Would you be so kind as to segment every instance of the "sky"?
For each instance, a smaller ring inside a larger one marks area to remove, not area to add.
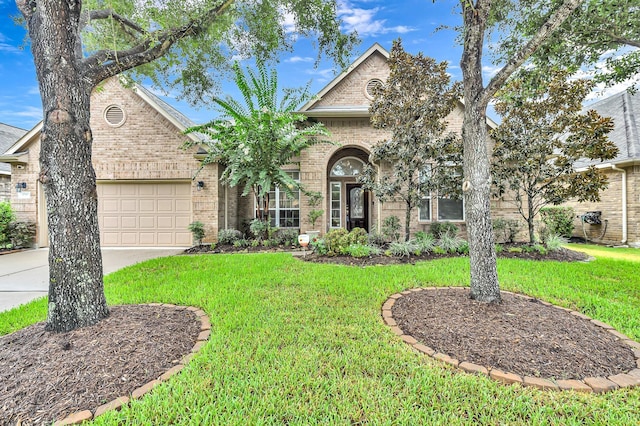
[[[457,33],[451,29],[437,29],[444,26],[453,27],[461,23],[456,0],[418,0],[396,1],[370,0],[340,0],[339,13],[346,31],[356,30],[362,41],[352,56],[353,61],[376,42],[390,51],[393,40],[402,38],[404,50],[414,54],[419,52],[449,64],[449,72],[454,80],[462,80],[459,65],[462,49],[456,42]],[[37,124],[42,118],[42,109],[34,65],[29,46],[25,42],[26,29],[14,24],[11,17],[19,14],[14,0],[0,0],[0,123],[6,124],[28,130]],[[278,65],[278,75],[281,87],[302,87],[310,81],[312,93],[317,93],[339,73],[330,61],[324,60],[317,66],[313,66],[317,55],[309,40],[300,39],[296,44],[293,52],[283,54]],[[215,113],[209,108],[196,108],[169,97],[161,97],[197,123],[205,123],[214,117]],[[499,67],[492,64],[485,57],[484,76],[487,80],[498,71]],[[221,94],[234,94],[233,82],[221,82]],[[625,89],[624,87],[616,87],[606,91],[606,95]],[[163,94],[154,90],[159,95]]]

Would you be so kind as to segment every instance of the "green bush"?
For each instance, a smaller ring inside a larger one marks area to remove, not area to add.
[[[574,210],[570,207],[562,207],[557,206],[553,207],[545,207],[540,210],[541,219],[547,229],[548,235],[555,234],[569,239],[573,234],[574,226],[573,220],[574,216]]]
[[[349,246],[354,244],[367,245],[368,241],[368,236],[365,230],[361,228],[355,228],[350,232],[343,228],[338,228],[330,231],[326,234],[324,239],[326,244],[329,255],[348,254],[346,251]]]
[[[413,242],[417,250],[423,253],[432,251],[436,244],[435,238],[432,234],[428,234],[422,231],[418,231],[420,232],[416,232]]]
[[[233,242],[233,246],[236,248],[246,248],[250,246],[251,246],[251,241],[243,238],[239,239],[238,239]]]
[[[371,256],[373,254],[380,254],[380,249],[366,244],[362,244],[356,243],[357,244],[352,244],[345,248],[345,253],[355,258],[359,258]]]
[[[455,253],[459,251],[463,246],[467,245],[467,251],[468,249],[468,245],[466,241],[458,236],[445,232],[441,237],[438,242],[438,246],[446,252],[451,253]]]
[[[12,248],[24,248],[31,247],[35,239],[36,231],[36,224],[33,222],[15,221],[17,222],[11,222],[7,228],[7,232]]]
[[[378,232],[377,228],[374,228],[368,235],[368,243],[375,246],[380,247],[384,246],[386,242],[385,239],[384,235],[382,233]]]
[[[345,236],[348,235],[348,231],[343,228],[331,229],[325,236],[324,239],[325,246],[326,244],[327,254],[334,255],[341,253],[342,243]]]
[[[521,222],[515,219],[510,219],[498,218],[493,221],[493,228],[496,239],[499,243],[512,243],[515,241],[516,237],[522,226]]]
[[[15,220],[15,216],[10,204],[7,202],[0,202],[0,247],[6,247],[10,242],[10,238],[8,230],[9,224]]]
[[[389,248],[390,253],[395,256],[402,257],[408,257],[413,254],[416,248],[410,241],[398,241],[390,243]]]
[[[545,242],[545,244],[546,248],[550,251],[556,251],[561,249],[563,244],[565,244],[569,241],[565,238],[556,234],[555,234],[548,236]]]
[[[327,255],[328,253],[328,249],[325,240],[322,238],[318,238],[313,240],[312,240],[309,245],[309,246],[313,252],[319,255]]]
[[[200,245],[205,235],[204,226],[203,222],[198,221],[194,221],[188,225],[188,230],[192,233],[194,241],[195,241],[196,245]]]
[[[299,234],[297,229],[281,229],[276,232],[274,236],[274,240],[276,241],[277,245],[290,246],[298,246],[298,236]]]
[[[400,238],[400,232],[401,226],[399,218],[396,216],[390,216],[384,219],[382,229],[382,233],[387,240],[388,241],[398,241]]]
[[[251,221],[249,225],[250,231],[254,238],[259,240],[264,239],[269,239],[268,231],[270,227],[270,223],[256,218]]]
[[[218,243],[224,245],[231,245],[237,240],[242,238],[242,234],[240,231],[233,229],[222,229],[218,231]]]
[[[454,224],[450,222],[446,221],[444,222],[433,222],[430,227],[430,232],[434,237],[436,239],[441,239],[442,235],[448,234],[452,236],[456,236],[458,234],[459,228]]]

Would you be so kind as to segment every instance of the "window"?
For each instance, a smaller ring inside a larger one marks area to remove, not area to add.
[[[354,157],[346,157],[337,161],[331,169],[330,176],[335,177],[346,177],[357,176],[361,174],[364,168],[364,162],[361,160]]]
[[[340,182],[330,182],[330,200],[331,220],[330,224],[331,228],[341,228],[341,186]]]
[[[300,228],[300,195],[299,190],[292,199],[285,191],[281,191],[278,187],[273,187],[269,193],[269,213],[271,226],[282,228]],[[297,171],[286,172],[296,181],[300,181],[300,173]]]
[[[445,197],[438,197],[438,220],[445,221],[464,221],[464,205],[462,199],[456,199]]]
[[[419,217],[419,221],[431,221],[431,192],[423,194],[418,207]],[[419,172],[419,180],[421,184],[425,183],[427,179],[431,174],[431,165],[427,165],[423,170]]]

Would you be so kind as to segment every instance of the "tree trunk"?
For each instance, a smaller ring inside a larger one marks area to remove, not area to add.
[[[405,241],[409,241],[410,237],[410,230],[411,216],[411,212],[412,208],[411,203],[407,203],[405,215]]]
[[[532,197],[528,196],[528,217],[527,219],[528,227],[530,242],[531,244],[535,243],[534,220],[533,201]]]
[[[92,87],[83,77],[81,50],[78,25],[81,5],[77,2],[41,1],[27,21],[43,106],[44,121],[41,134],[40,177],[46,195],[49,238],[49,301],[46,330],[63,332],[94,324],[109,315],[103,288],[103,274],[97,215],[96,179],[91,160],[92,138],[90,127],[90,96]]]
[[[463,1],[465,34],[461,68],[463,73],[465,109],[462,133],[464,151],[463,160],[464,180],[463,189],[465,197],[466,218],[469,242],[471,281],[470,297],[481,302],[501,302],[497,273],[495,248],[490,209],[490,188],[491,182],[489,156],[487,150],[487,133],[486,114],[487,102],[483,96],[482,65],[481,61],[485,27],[489,9],[486,3],[474,8]]]

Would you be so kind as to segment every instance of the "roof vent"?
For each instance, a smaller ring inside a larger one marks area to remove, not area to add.
[[[112,126],[120,126],[124,123],[125,119],[125,115],[123,109],[119,106],[115,105],[111,105],[105,109],[104,114],[105,121]]]
[[[384,84],[383,83],[380,79],[372,79],[367,82],[365,90],[366,95],[371,99],[373,99],[376,87],[380,87]]]

